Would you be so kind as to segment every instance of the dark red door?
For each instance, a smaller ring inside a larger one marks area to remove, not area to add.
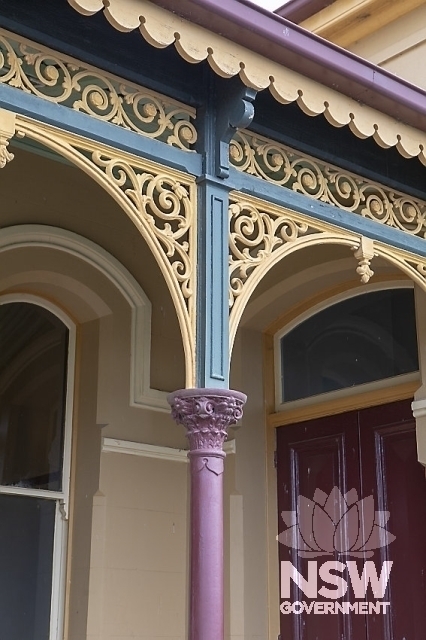
[[[311,613],[281,615],[281,636],[284,640],[424,640],[426,636],[426,482],[424,469],[417,460],[415,426],[409,400],[387,405],[320,419],[277,429],[278,513],[296,511],[299,495],[312,499],[317,489],[328,495],[336,486],[344,496],[348,491],[355,490],[359,499],[373,495],[375,511],[389,511],[390,516],[384,527],[396,537],[393,542],[375,550],[370,558],[379,571],[385,560],[393,562],[385,600],[391,603],[388,613],[348,614],[339,613],[322,615]],[[306,577],[309,559],[290,547],[279,544],[280,561],[291,561],[301,575]],[[366,557],[353,558],[336,551],[332,557],[315,557],[319,564],[334,559],[344,563],[347,559],[356,561],[360,575]],[[309,600],[293,582],[291,602]],[[350,587],[344,598],[354,603],[354,595]],[[287,526],[279,515],[278,529],[281,533]],[[315,601],[327,601],[318,594]],[[349,577],[343,572],[343,576],[350,583]],[[367,601],[373,599],[368,591]]]

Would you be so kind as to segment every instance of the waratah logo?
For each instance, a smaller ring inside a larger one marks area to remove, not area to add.
[[[279,542],[298,551],[299,557],[310,558],[325,555],[333,555],[337,552],[345,555],[364,558],[372,556],[375,549],[386,546],[396,538],[385,527],[390,515],[388,511],[375,511],[373,495],[359,501],[356,489],[352,489],[343,496],[338,488],[334,487],[329,495],[317,488],[312,500],[300,495],[296,511],[283,511],[281,515],[288,528],[277,536]]]

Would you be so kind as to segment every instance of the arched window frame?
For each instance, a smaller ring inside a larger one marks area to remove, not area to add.
[[[324,310],[346,300],[362,295],[385,290],[408,289],[414,289],[414,284],[409,281],[392,281],[385,283],[381,282],[371,284],[367,287],[360,286],[326,298],[299,315],[282,327],[274,336],[274,376],[275,410],[279,412],[338,399],[349,396],[355,396],[367,392],[379,391],[381,389],[412,382],[421,381],[421,377],[419,371],[360,385],[292,401],[283,402],[281,396],[282,364],[280,344],[282,338],[300,324]]]
[[[75,373],[76,339],[76,325],[64,311],[45,298],[33,294],[21,293],[9,293],[0,296],[0,305],[18,302],[32,304],[45,309],[57,317],[68,328],[68,345],[65,402],[64,423],[64,444],[62,474],[62,491],[53,491],[41,489],[29,489],[17,487],[9,487],[0,485],[0,494],[20,495],[48,499],[56,501],[55,518],[55,525],[53,549],[53,563],[50,626],[49,640],[62,640],[64,627],[66,591],[67,548],[70,496],[73,410]]]

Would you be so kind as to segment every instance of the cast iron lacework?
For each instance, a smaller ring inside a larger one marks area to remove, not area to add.
[[[94,151],[88,158],[105,173],[109,181],[121,190],[132,204],[141,219],[145,220],[146,225],[161,246],[184,297],[186,303],[193,293],[190,281],[192,271],[189,253],[189,232],[193,213],[189,185],[182,183],[166,173],[155,174],[151,171],[145,171],[135,167],[119,157],[112,157],[100,151]]]
[[[245,130],[237,132],[230,144],[230,162],[235,168],[268,181],[288,188],[317,200],[325,202],[359,215],[421,237],[426,237],[426,202],[409,196],[346,171],[268,139]]]
[[[20,39],[5,31],[0,29],[0,82],[53,102],[90,115],[96,118],[161,141],[184,150],[190,150],[198,137],[194,124],[196,114],[195,109],[139,86],[128,83],[102,71],[81,65],[79,62],[24,39]]]
[[[305,216],[277,207],[273,209],[258,202],[240,198],[231,194],[231,202],[229,207],[230,221],[230,254],[229,258],[230,272],[229,306],[232,308],[237,299],[242,293],[246,282],[255,271],[271,258],[273,253],[287,244],[292,244],[297,240],[308,234],[318,233],[322,230],[310,225]]]
[[[229,239],[229,276],[230,342],[232,346],[242,313],[255,288],[272,266],[294,251],[316,245],[336,244],[348,247],[348,257],[352,254],[358,262],[358,267],[354,269],[363,283],[367,283],[374,274],[369,265],[375,257],[383,258],[400,269],[426,290],[426,259],[411,253],[359,235],[333,225],[238,192],[231,192],[229,211],[230,228]]]

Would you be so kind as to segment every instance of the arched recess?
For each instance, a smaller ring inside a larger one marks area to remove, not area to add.
[[[15,136],[27,137],[50,149],[82,170],[105,190],[117,203],[134,223],[154,255],[169,289],[176,311],[181,331],[185,356],[186,386],[193,386],[195,382],[195,359],[196,221],[196,190],[195,179],[191,176],[102,144],[16,114],[15,119]]]
[[[167,393],[150,388],[150,347],[151,325],[151,303],[138,283],[122,264],[101,247],[88,239],[69,231],[46,225],[19,225],[0,230],[0,253],[20,248],[39,247],[60,250],[78,258],[98,271],[109,280],[127,302],[131,310],[130,404],[134,406],[169,412],[169,407],[166,400]],[[91,304],[99,315],[110,311],[102,300],[98,300],[94,293],[91,297]]]
[[[242,315],[256,287],[266,275],[277,263],[296,251],[326,244],[346,246],[354,252],[354,269],[366,282],[370,279],[369,266],[375,257],[381,257],[409,276],[422,290],[426,291],[426,258],[402,250],[380,242],[364,238],[353,232],[332,225],[288,209],[268,203],[233,191],[230,195],[230,287],[229,291],[230,313],[230,351],[231,351]]]

